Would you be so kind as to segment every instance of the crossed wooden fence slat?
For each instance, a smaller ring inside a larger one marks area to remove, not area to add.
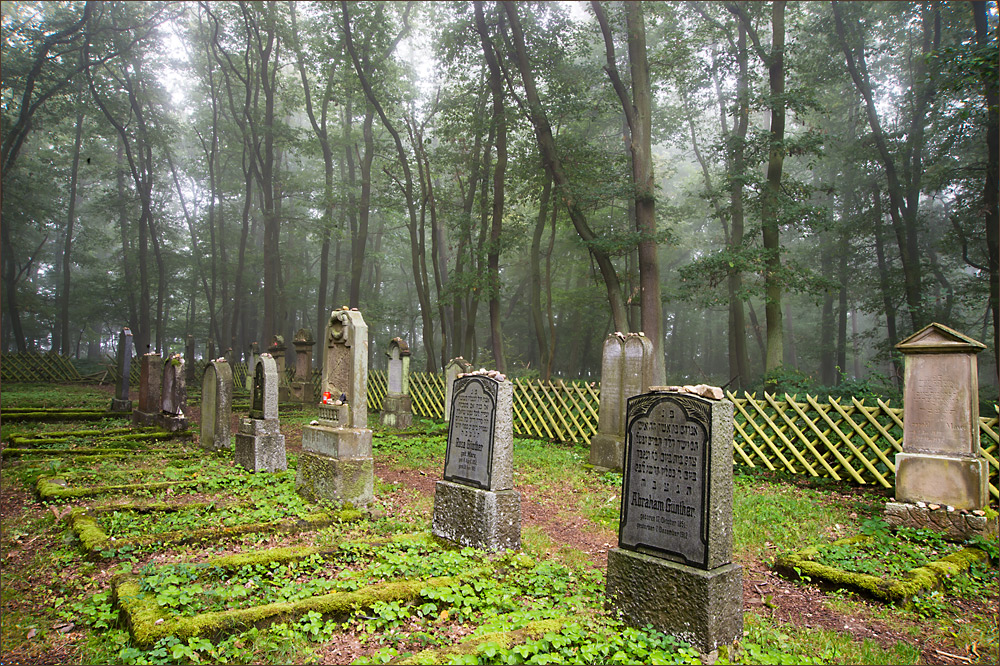
[[[903,412],[878,398],[873,405],[854,397],[847,401],[790,395],[777,396],[766,393],[760,399],[755,394],[726,392],[735,405],[734,434],[734,464],[851,481],[858,484],[893,488],[895,471],[894,455],[902,450]],[[586,445],[597,432],[600,388],[594,383],[517,379],[513,380],[514,430],[516,435]],[[78,381],[82,379],[68,358],[53,354],[4,354],[2,360],[2,382]],[[411,372],[409,381],[414,414],[432,418],[442,418],[444,410],[445,382],[442,373]],[[990,466],[989,493],[995,502],[1000,496],[997,479],[1000,462],[1000,416],[995,405],[993,416],[980,416],[981,449]],[[370,411],[381,410],[387,387],[386,371],[370,370],[367,397]],[[232,368],[237,391],[245,391],[246,364],[235,363]],[[322,372],[314,369],[311,378],[318,398]],[[132,364],[132,382],[138,384],[139,363]]]

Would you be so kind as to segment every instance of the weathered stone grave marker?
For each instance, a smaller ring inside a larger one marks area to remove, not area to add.
[[[432,529],[435,535],[459,544],[494,551],[519,549],[521,540],[520,493],[513,488],[512,384],[496,371],[481,371],[456,377],[452,399],[443,480],[436,483]]]
[[[252,377],[251,400],[251,408],[248,416],[241,419],[238,432],[235,439],[235,463],[250,471],[276,472],[287,469],[285,445],[285,438],[280,431],[277,390],[278,386],[277,366],[270,354],[265,353],[258,356]]]
[[[200,432],[200,446],[207,450],[222,450],[230,448],[232,401],[234,383],[231,367],[224,357],[208,362],[203,373]]]
[[[694,394],[655,390],[629,398],[627,408],[625,466],[623,472],[619,546],[608,553],[606,593],[609,605],[620,610],[631,626],[647,624],[684,640],[706,653],[741,637],[743,624],[741,566],[732,563],[732,468],[733,404],[725,400],[711,400]]]
[[[624,424],[628,398],[647,391],[652,380],[653,364],[653,349],[651,341],[640,333],[624,334],[617,332],[608,336],[603,347],[598,432],[591,440],[589,462],[597,468],[621,471],[625,436]]]
[[[255,371],[256,363],[260,353],[258,343],[254,341],[247,353],[246,362],[246,368],[245,389],[248,391],[252,391],[253,385],[253,376]]]
[[[185,361],[181,354],[174,354],[164,362],[161,395],[161,408],[158,423],[161,427],[170,432],[175,432],[186,429],[188,424],[184,411],[186,404]]]
[[[462,357],[460,356],[450,360],[445,367],[446,388],[444,406],[444,419],[446,422],[450,421],[450,410],[453,393],[454,383],[458,375],[462,373],[467,373],[472,371],[472,365]]]
[[[132,419],[133,425],[147,427],[157,425],[161,409],[162,360],[159,353],[145,353],[141,359],[139,392],[137,408],[132,412]]]
[[[295,378],[290,385],[291,399],[296,402],[300,402],[304,404],[312,403],[315,399],[312,382],[312,348],[315,344],[311,329],[302,328],[294,335],[293,342],[296,355]]]
[[[327,499],[360,507],[370,503],[373,497],[372,432],[367,425],[368,330],[360,311],[346,308],[332,312],[326,330],[318,423],[304,426],[302,434],[302,452],[299,458],[295,489],[308,499]]]
[[[110,411],[115,412],[131,412],[133,407],[130,397],[130,375],[133,352],[133,337],[129,328],[125,326],[120,333],[117,357],[117,364],[118,378],[116,384],[115,394],[111,402]]]
[[[185,373],[185,382],[194,382],[195,378],[195,340],[193,335],[188,335],[186,339],[185,352],[184,356],[186,372]]]
[[[387,393],[384,399],[381,415],[381,425],[391,428],[404,429],[412,426],[412,400],[409,394],[409,375],[410,351],[406,342],[397,336],[391,340],[386,353],[389,358],[388,365]]]
[[[989,503],[989,467],[980,445],[977,355],[986,346],[943,325],[932,323],[896,345],[905,356],[903,452],[896,454],[895,501],[887,504],[886,519],[891,525],[930,528],[961,539],[987,528],[987,521],[982,511]]]
[[[279,335],[274,335],[268,351],[274,359],[277,367],[278,375],[278,398],[279,402],[287,402],[290,396],[286,373],[286,367],[285,354],[287,347],[283,336]]]

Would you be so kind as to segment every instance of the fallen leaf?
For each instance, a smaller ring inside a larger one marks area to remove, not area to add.
[[[31,628],[28,632],[26,638],[28,639],[32,639],[36,634],[36,630],[35,628]]]

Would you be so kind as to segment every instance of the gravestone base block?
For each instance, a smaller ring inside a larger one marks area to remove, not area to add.
[[[629,625],[640,627],[650,624],[655,628],[687,642],[703,653],[709,653],[721,646],[731,644],[743,635],[743,596],[741,567],[733,562],[706,571],[641,553],[615,548],[608,552],[606,594],[608,607],[620,610]]]
[[[306,404],[311,404],[315,402],[313,391],[313,386],[311,382],[297,381],[292,381],[289,387],[291,401]]]
[[[132,411],[132,420],[133,426],[140,427],[151,427],[159,425],[159,414],[143,412],[137,409]]]
[[[338,458],[304,450],[299,457],[295,484],[296,490],[300,495],[311,501],[326,499],[342,504],[351,503],[356,509],[365,506],[373,500],[373,458]]]
[[[603,471],[622,471],[624,452],[624,436],[611,435],[599,432],[591,439],[589,459],[590,464]]]
[[[316,453],[326,457],[346,459],[355,458],[372,458],[372,430],[365,428],[347,428],[324,425],[314,426],[308,425],[303,427],[302,434],[302,444],[303,452]]]
[[[461,545],[497,552],[520,549],[521,544],[521,526],[520,493],[515,490],[489,491],[447,481],[437,481],[435,494],[432,530],[434,535]]]
[[[115,398],[111,400],[110,412],[117,412],[128,413],[133,411],[133,402],[130,400],[126,400]]]
[[[934,504],[919,503],[887,502],[885,512],[885,521],[894,528],[907,527],[917,529],[930,529],[940,533],[946,538],[956,541],[964,541],[974,535],[978,534],[988,538],[996,538],[998,531],[998,521],[996,517],[989,519],[982,510],[977,513],[952,507]]]
[[[280,432],[280,426],[277,419],[260,419],[243,417],[240,422],[240,430],[235,437],[235,463],[252,472],[272,472],[287,470],[285,438]]]
[[[919,453],[897,453],[896,458],[895,497],[898,502],[927,502],[962,509],[977,510],[987,506],[989,501],[988,486],[988,461],[983,457],[955,456]]]
[[[188,425],[187,419],[183,414],[177,415],[160,414],[157,419],[157,425],[169,432],[178,432],[187,429]]]
[[[381,424],[389,428],[404,429],[412,427],[412,398],[407,395],[392,395],[390,394],[385,397],[381,414]]]

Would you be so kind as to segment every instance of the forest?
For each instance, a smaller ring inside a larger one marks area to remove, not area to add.
[[[998,18],[996,2],[267,2],[3,2],[2,7],[2,351],[51,351],[83,359],[106,360],[123,325],[132,328],[138,351],[177,352],[193,334],[200,352],[242,358],[250,346],[307,328],[321,341],[331,308],[359,307],[368,323],[373,367],[384,367],[387,342],[401,335],[413,349],[413,370],[438,371],[456,355],[515,376],[600,380],[602,342],[610,332],[643,332],[655,345],[657,383],[711,383],[737,390],[780,380],[895,389],[903,377],[896,343],[934,321],[988,344],[979,359],[983,392],[996,394],[998,334]]]

